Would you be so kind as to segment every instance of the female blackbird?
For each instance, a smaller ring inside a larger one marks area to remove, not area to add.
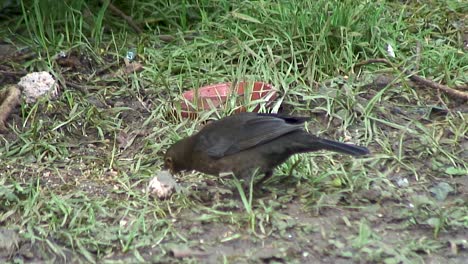
[[[329,150],[357,156],[370,153],[367,148],[319,138],[304,131],[304,122],[309,118],[284,116],[275,114],[241,113],[212,122],[205,126],[197,133],[181,140],[171,146],[167,151],[164,158],[165,167],[173,173],[192,170],[214,175],[227,172],[233,172],[237,177],[247,179],[258,169],[258,173],[265,174],[264,180],[271,176],[275,167],[284,162],[293,154],[323,150]]]

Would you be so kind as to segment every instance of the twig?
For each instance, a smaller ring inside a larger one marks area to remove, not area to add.
[[[358,68],[365,65],[376,63],[382,63],[388,65],[386,66],[394,67],[392,63],[390,63],[387,59],[383,59],[379,58],[377,59],[371,59],[357,63],[358,64],[355,64],[354,68]]]
[[[457,90],[468,90],[468,85],[457,85],[455,86]]]
[[[0,74],[7,75],[14,75],[12,76],[19,75],[25,75],[28,73],[25,71],[21,71],[23,70],[17,71],[8,71],[0,70]]]
[[[436,83],[436,82],[423,78],[415,74],[409,76],[410,80],[414,81],[423,85],[425,85],[435,89],[439,89],[443,91],[452,96],[464,99],[464,100],[468,100],[468,93],[454,89],[444,85]]]
[[[118,65],[119,63],[117,61],[110,63],[106,64],[103,68],[97,70],[93,75],[97,75],[98,76],[100,75],[109,69],[113,67]]]
[[[70,82],[71,81],[67,81],[65,82],[66,86],[74,88],[84,93],[89,93],[89,90],[93,88],[91,87],[85,86]]]
[[[138,34],[141,34],[143,32],[133,20],[130,16],[126,15],[126,14],[111,3],[110,2],[110,0],[101,0],[100,1],[102,4],[106,4],[106,2],[109,2],[108,4],[108,8],[114,13],[123,18]]]
[[[434,89],[438,89],[443,91],[449,95],[466,100],[468,100],[468,93],[454,89],[442,84],[437,83],[433,81],[426,79],[408,71],[400,67],[395,67],[391,62],[386,59],[372,59],[361,62],[356,64],[355,67],[360,67],[364,65],[375,63],[382,63],[387,65],[393,68],[396,68],[408,75],[409,79],[421,85],[428,86]]]
[[[13,109],[20,103],[20,98],[21,92],[19,88],[15,85],[11,85],[2,90],[0,90],[0,133],[1,133],[7,130],[6,129],[5,123]]]

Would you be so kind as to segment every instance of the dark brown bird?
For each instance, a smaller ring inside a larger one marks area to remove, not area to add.
[[[308,133],[304,129],[304,122],[309,118],[299,117],[293,117],[274,114],[246,113],[241,113],[212,122],[201,129],[198,133],[177,142],[167,150],[164,160],[165,167],[173,173],[194,170],[205,173],[215,175],[226,172],[232,172],[239,178],[248,179],[258,168],[258,173],[265,174],[264,180],[270,177],[273,173],[274,168],[284,162],[293,154],[323,150],[329,150],[356,156],[368,154],[369,150],[364,147],[337,142],[317,137]]]

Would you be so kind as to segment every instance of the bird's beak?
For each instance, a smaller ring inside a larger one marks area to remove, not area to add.
[[[173,161],[172,157],[168,156],[165,156],[164,159],[163,167],[164,169],[172,171],[173,169]]]
[[[171,172],[172,174],[173,170],[172,166],[167,165],[169,164],[164,164],[163,167],[163,169]]]
[[[169,171],[173,176],[175,173],[174,167],[172,163],[172,162],[165,162],[163,168],[163,169]]]

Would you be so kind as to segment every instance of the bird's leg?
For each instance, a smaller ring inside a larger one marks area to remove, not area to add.
[[[265,182],[267,180],[271,178],[273,174],[273,170],[270,170],[266,171],[263,177],[258,180],[255,184],[255,185],[259,186]]]

